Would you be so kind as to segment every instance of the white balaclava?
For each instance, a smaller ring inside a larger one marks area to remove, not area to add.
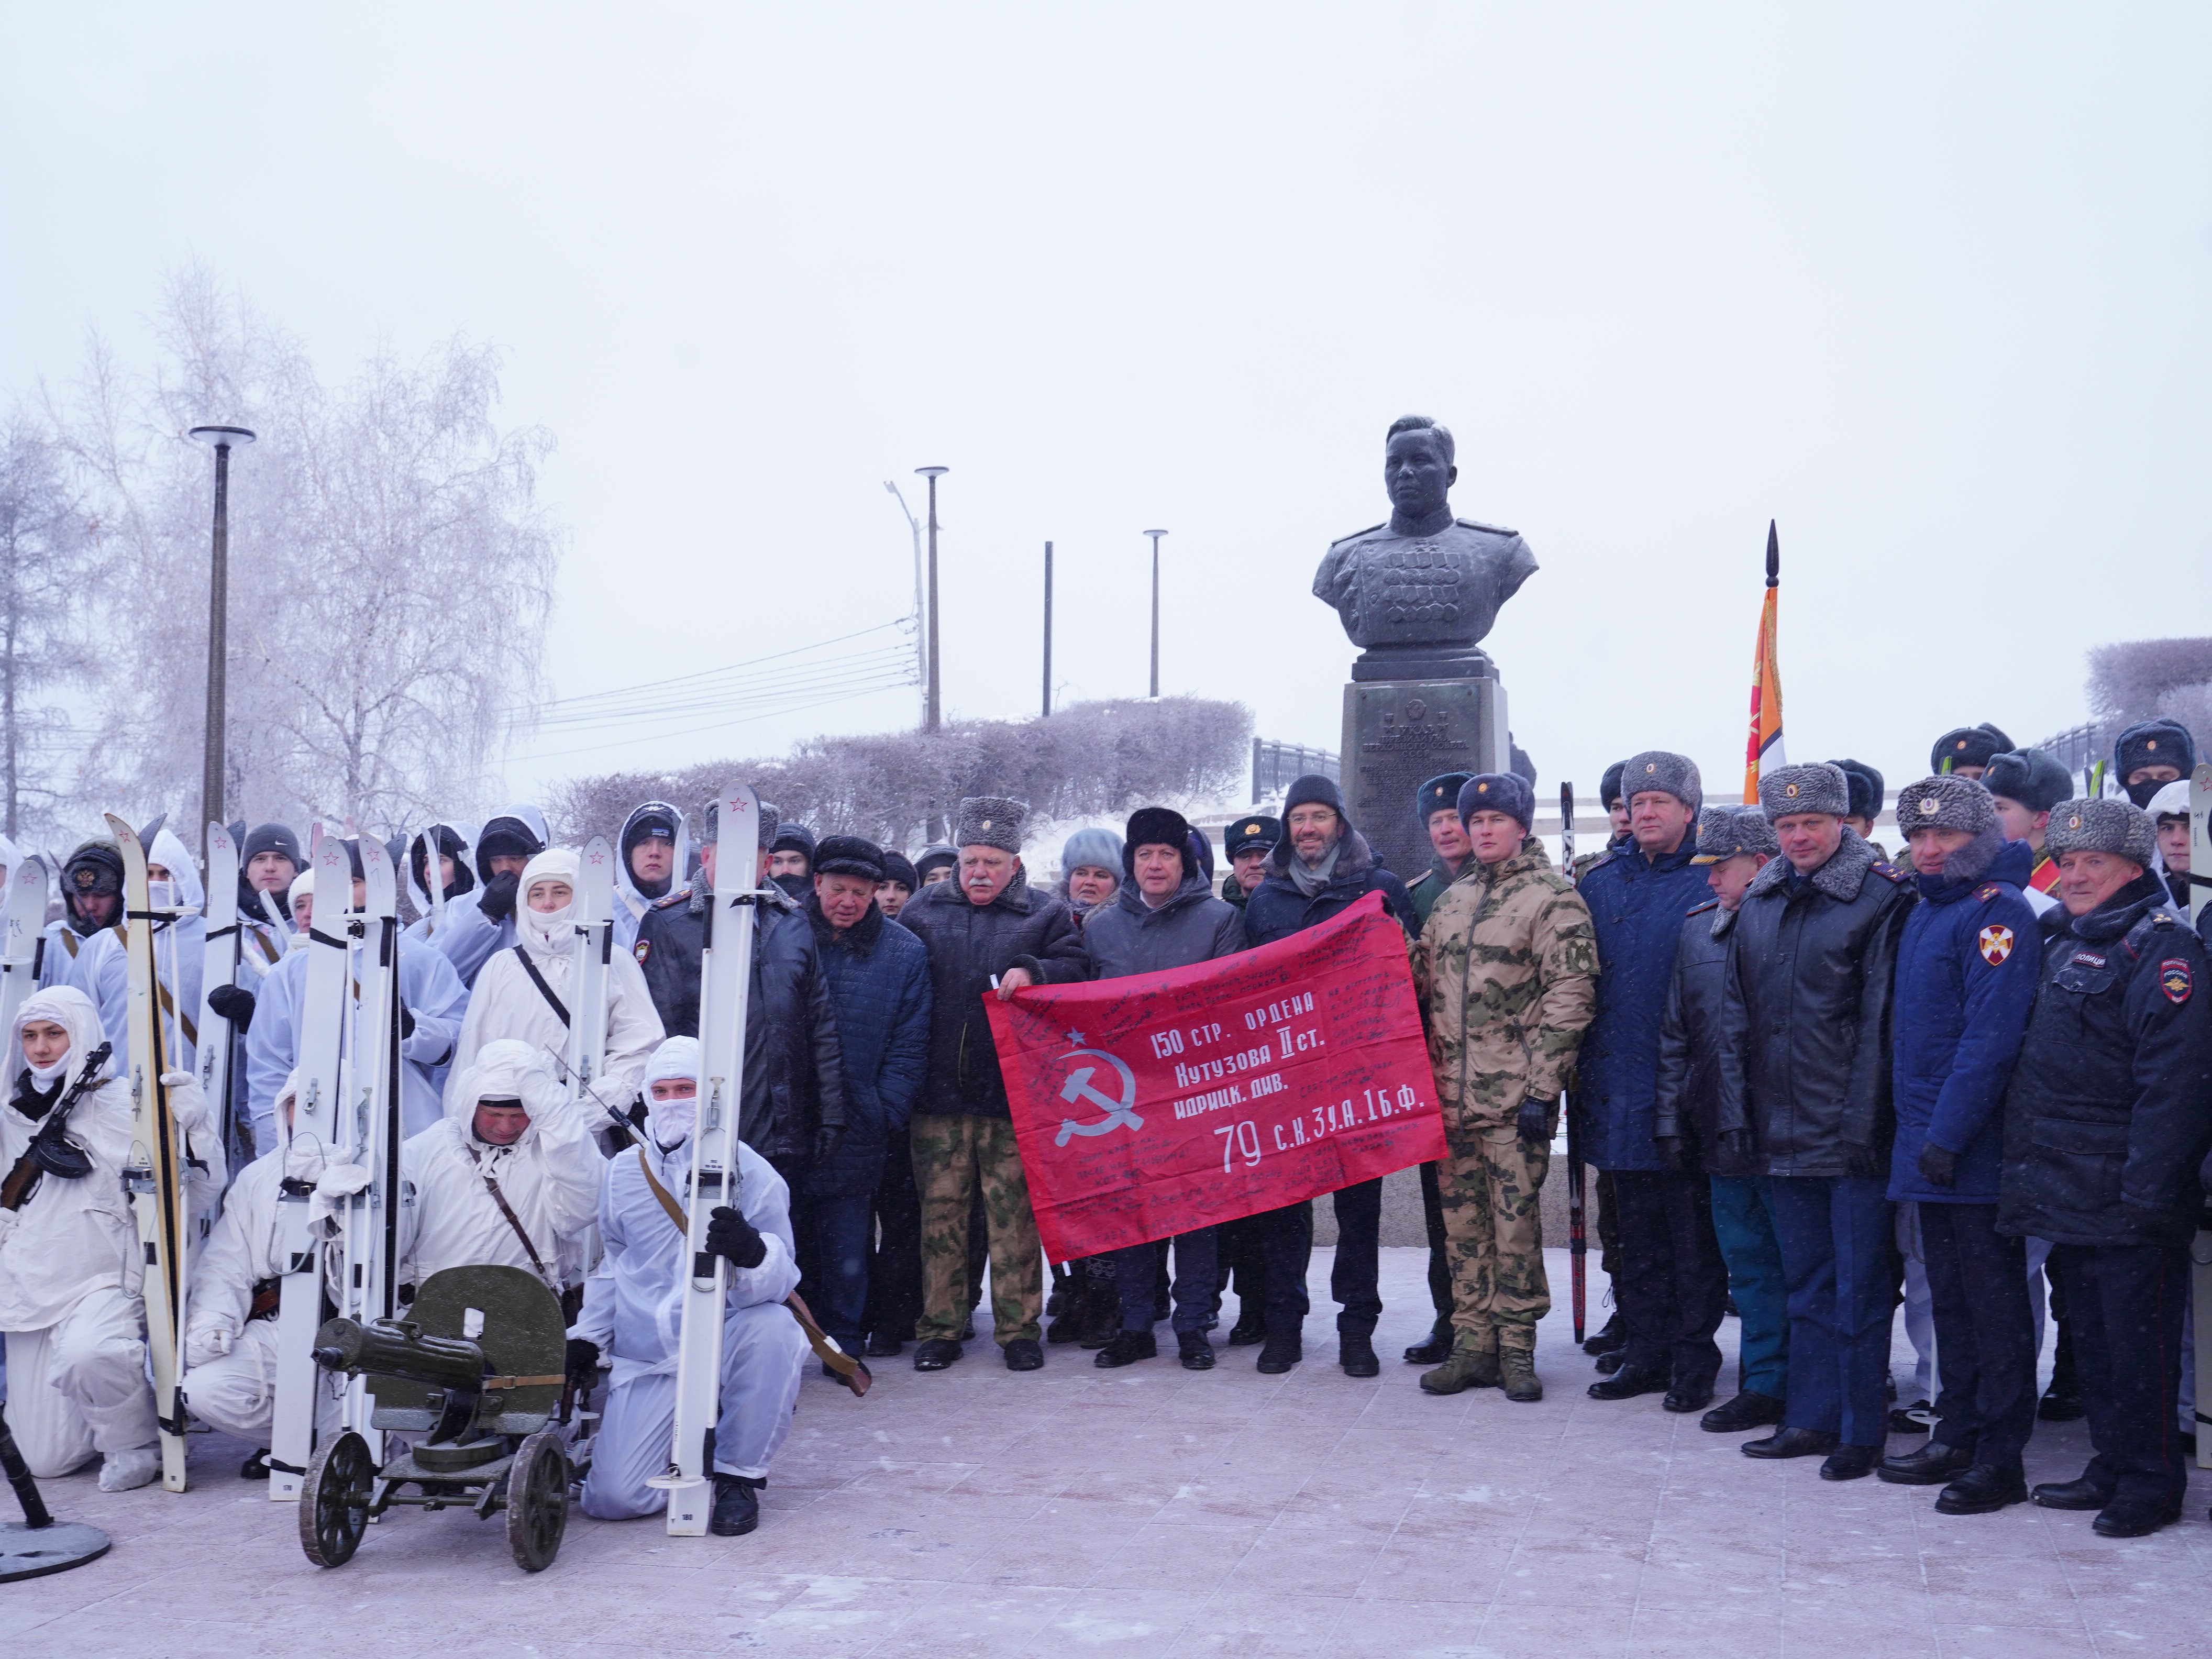
[[[301,872],[291,883],[288,891],[288,910],[296,917],[296,906],[302,896],[312,896],[314,888],[314,872],[311,867]],[[297,926],[295,921],[293,930],[287,937],[286,946],[288,951],[301,948],[307,943],[307,930]]]
[[[656,1102],[651,1091],[655,1082],[678,1079],[691,1079],[697,1085],[701,1048],[696,1037],[679,1036],[665,1039],[649,1058],[641,1083],[648,1114],[647,1131],[664,1152],[672,1151],[690,1136],[696,1123],[697,1097]]]
[[[33,1020],[49,1021],[62,1026],[70,1036],[70,1046],[59,1061],[46,1068],[27,1066],[35,1087],[43,1093],[64,1078],[106,1039],[97,1008],[84,993],[72,987],[58,986],[38,991],[26,999],[17,1012],[11,1036],[20,1047],[22,1026]]]
[[[520,878],[514,915],[519,938],[534,954],[565,957],[576,938],[572,922],[576,908],[574,894],[580,879],[580,862],[574,850],[556,848],[546,850],[531,858]],[[550,878],[568,884],[573,896],[568,905],[555,912],[539,912],[530,908],[529,896],[532,884]]]

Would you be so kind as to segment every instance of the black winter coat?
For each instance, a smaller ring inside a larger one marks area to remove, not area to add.
[[[2197,1174],[2212,1141],[2212,1019],[2204,984],[2206,951],[2154,873],[2147,872],[2086,916],[2072,917],[2061,907],[2044,914],[2043,980],[2005,1101],[1998,1228],[2062,1244],[2101,1247],[2188,1244],[2204,1200]]]
[[[926,1075],[932,1001],[927,951],[915,935],[872,906],[842,935],[823,916],[817,899],[810,892],[805,909],[836,1013],[844,1087],[846,1122],[832,1158],[811,1173],[808,1189],[821,1195],[872,1193],[881,1177],[887,1148],[894,1134],[902,1138]]]
[[[1265,881],[1248,896],[1244,917],[1245,946],[1255,948],[1290,936],[1328,919],[1371,891],[1382,892],[1387,909],[1411,937],[1419,929],[1413,900],[1402,879],[1376,862],[1363,836],[1348,827],[1329,884],[1309,900],[1288,874],[1289,862],[1296,855],[1287,837],[1273,849]]]
[[[1202,872],[1193,872],[1163,907],[1148,908],[1133,880],[1124,882],[1113,899],[1094,908],[1085,920],[1081,936],[1093,979],[1107,979],[1183,967],[1233,954],[1244,948],[1243,916],[1236,908],[1212,894],[1210,883]]]
[[[1763,1176],[1765,1161],[1753,1151],[1732,1158],[1722,1150],[1716,1127],[1722,1073],[1723,1011],[1730,935],[1736,917],[1713,901],[1691,912],[1681,924],[1670,986],[1661,1024],[1653,1133],[1655,1139],[1680,1138],[1692,1168],[1699,1159],[1707,1174],[1725,1176]]]
[[[1086,977],[1088,963],[1073,915],[1060,899],[1029,887],[1025,872],[1018,871],[1012,882],[988,905],[975,906],[954,880],[926,886],[902,908],[900,923],[920,938],[927,949],[933,996],[927,1081],[914,1110],[920,1115],[970,1115],[1005,1120],[1010,1116],[1003,1080],[984,1006],[993,977],[1021,962],[1041,983],[1069,982]]]
[[[1846,827],[1838,851],[1808,878],[1798,879],[1786,858],[1772,858],[1754,878],[1737,913],[1724,984],[1722,1069],[1715,1123],[1718,1133],[1749,1128],[1772,1176],[1886,1176],[1893,1132],[1891,1024],[1893,982],[1899,938],[1915,896],[1904,873],[1881,863],[1878,851]]]
[[[809,922],[777,888],[761,889],[747,1011],[739,1135],[763,1157],[787,1160],[811,1156],[817,1127],[843,1127],[846,1107],[836,1021]],[[641,918],[635,951],[667,1035],[698,1035],[701,968],[710,894],[702,880],[660,901]]]

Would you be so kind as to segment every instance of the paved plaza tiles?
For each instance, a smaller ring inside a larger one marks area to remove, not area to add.
[[[532,1577],[513,1565],[501,1526],[457,1513],[398,1512],[375,1527],[346,1568],[318,1570],[298,1551],[295,1512],[234,1476],[243,1447],[196,1437],[191,1492],[101,1495],[88,1474],[46,1484],[54,1510],[112,1532],[112,1553],[82,1571],[0,1587],[0,1651],[12,1659],[120,1655],[647,1659],[647,1656],[1832,1656],[1989,1659],[2212,1654],[2212,1481],[2198,1484],[2182,1523],[2144,1540],[2098,1539],[2087,1516],[2019,1506],[1991,1516],[1939,1517],[1930,1489],[1820,1482],[1815,1460],[1759,1464],[1650,1397],[1607,1405],[1583,1397],[1592,1366],[1569,1342],[1565,1252],[1550,1253],[1562,1304],[1541,1331],[1542,1404],[1516,1407],[1494,1389],[1431,1400],[1395,1355],[1427,1326],[1421,1251],[1385,1250],[1382,1377],[1354,1382],[1335,1367],[1325,1249],[1316,1253],[1306,1363],[1284,1378],[1257,1376],[1251,1348],[1226,1351],[1217,1371],[1187,1374],[1170,1358],[1102,1372],[1079,1349],[1051,1348],[1042,1373],[1009,1375],[988,1342],[938,1376],[887,1360],[865,1402],[811,1374],[751,1537],[672,1540],[657,1520],[606,1525],[575,1516],[555,1567]],[[2077,1474],[2087,1443],[2079,1424],[2040,1426],[2027,1455],[2031,1481]]]

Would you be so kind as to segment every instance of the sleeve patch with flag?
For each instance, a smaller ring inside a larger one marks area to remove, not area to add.
[[[1979,933],[1978,944],[1980,952],[1991,965],[2001,965],[2008,959],[2014,946],[2015,937],[2012,927],[2001,923],[1982,927]]]
[[[2191,964],[2183,958],[2167,958],[2160,963],[2160,983],[2162,990],[2169,1001],[2178,1006],[2185,1004],[2191,994],[2193,981]]]

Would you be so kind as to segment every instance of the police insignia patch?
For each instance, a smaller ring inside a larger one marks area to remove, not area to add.
[[[1983,927],[1978,935],[1978,947],[1982,955],[1992,965],[2000,965],[2008,959],[2013,950],[2014,943],[2014,931],[2008,926],[1998,924]]]
[[[635,960],[641,965],[646,962],[651,948],[649,940],[641,939],[635,943],[633,953]]]
[[[2192,975],[2190,963],[2183,958],[2167,958],[2160,963],[2160,983],[2162,990],[2169,1001],[2178,1006],[2186,1003],[2192,988]]]

